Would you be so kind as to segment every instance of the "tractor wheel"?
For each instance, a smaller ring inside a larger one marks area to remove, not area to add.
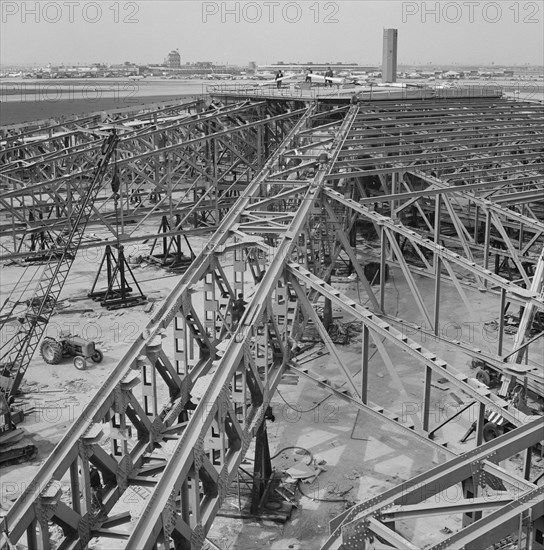
[[[498,427],[496,423],[492,422],[489,422],[484,425],[483,430],[483,438],[485,442],[490,441],[502,435],[502,430]]]
[[[483,369],[479,369],[476,373],[476,379],[487,386],[489,386],[491,382],[491,378],[490,373]]]
[[[85,358],[80,356],[75,356],[73,362],[74,366],[79,370],[85,370],[87,366],[86,360]]]
[[[96,363],[100,363],[103,359],[103,354],[100,350],[96,349],[95,350],[95,351],[91,356],[92,361]]]
[[[62,344],[53,339],[54,338],[46,337],[42,343],[40,349],[41,355],[47,364],[58,364],[62,361],[63,351]]]

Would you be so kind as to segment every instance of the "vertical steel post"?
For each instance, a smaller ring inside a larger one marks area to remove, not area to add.
[[[368,381],[369,359],[369,352],[370,334],[369,330],[366,325],[363,325],[362,336],[362,352],[361,375],[361,400],[364,404],[368,404]]]

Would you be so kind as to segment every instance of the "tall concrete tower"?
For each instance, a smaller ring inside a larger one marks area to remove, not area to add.
[[[398,29],[384,29],[383,42],[382,76],[382,82],[387,83],[392,83],[396,82],[397,70],[397,47]]]

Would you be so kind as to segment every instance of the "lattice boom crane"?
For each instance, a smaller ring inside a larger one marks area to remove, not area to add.
[[[27,308],[22,317],[19,329],[15,335],[4,344],[0,350],[0,391],[9,403],[18,390],[38,345],[45,331],[75,258],[93,208],[94,203],[119,140],[114,129],[104,140],[99,155],[97,165],[87,190],[81,197],[79,202],[74,203],[74,214],[71,218],[70,225],[58,238],[58,247],[52,249],[44,269],[31,298],[26,301]],[[115,185],[117,176],[115,172],[112,187],[116,193]]]

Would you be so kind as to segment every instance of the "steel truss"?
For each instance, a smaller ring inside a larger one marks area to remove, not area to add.
[[[77,128],[123,121],[145,120],[152,119],[156,114],[159,118],[165,115],[172,116],[179,115],[180,111],[184,111],[190,104],[196,107],[202,103],[202,98],[189,98],[181,103],[179,98],[169,100],[143,104],[127,104],[127,106],[105,111],[97,111],[93,113],[86,113],[79,116],[68,118],[62,117],[8,125],[3,125],[0,129],[0,136],[3,141],[2,145],[15,145],[25,139],[43,139],[44,135],[52,135],[63,132],[69,132]]]
[[[439,515],[461,514],[463,519],[463,527],[457,532],[428,548],[439,550],[447,548],[464,548],[468,550],[479,550],[491,547],[514,533],[519,536],[519,547],[532,547],[532,540],[541,540],[544,527],[544,486],[538,486],[529,481],[532,448],[542,441],[544,422],[542,418],[451,460],[371,499],[356,505],[330,522],[331,535],[321,550],[336,548],[355,549],[366,548],[366,543],[377,539],[384,542],[389,547],[415,550],[419,546],[395,530],[395,522]],[[522,451],[525,457],[524,478],[507,474],[502,477],[504,484],[500,489],[489,487],[487,474],[493,469],[502,470],[496,465]],[[457,488],[455,498],[447,489]]]
[[[107,228],[112,235],[111,242],[97,241],[94,245],[113,244],[118,230],[125,240],[135,237],[141,241],[158,232],[163,215],[167,215],[172,222],[168,237],[199,227],[213,228],[246,186],[304,111],[282,111],[263,102],[248,102],[230,107],[214,106],[203,112],[201,101],[178,106],[175,110],[154,111],[113,121],[122,136],[116,163],[120,172],[121,182],[118,219],[115,213],[113,193],[105,187],[96,201],[91,222]],[[77,126],[38,135],[24,134],[9,138],[3,151],[0,179],[3,190],[0,205],[7,218],[0,226],[0,242],[4,258],[17,258],[43,254],[43,250],[52,247],[57,234],[65,228],[70,219],[72,198],[84,193],[96,159],[101,140],[101,128],[112,126],[92,119],[88,127]]]
[[[474,310],[464,289],[471,287],[499,293],[497,352],[491,355],[457,340],[448,342],[474,358],[504,369],[505,361],[512,376],[528,376],[530,389],[544,396],[544,373],[540,365],[523,367],[519,365],[528,353],[524,340],[536,315],[544,316],[544,297],[542,286],[544,231],[544,173],[538,159],[544,147],[541,137],[544,114],[539,106],[501,101],[452,101],[447,104],[420,102],[409,106],[396,104],[363,106],[329,178],[331,183],[347,176],[355,177],[359,192],[356,202],[342,197],[330,188],[327,193],[355,211],[374,227],[381,240],[380,262],[400,267],[413,295],[421,319],[411,328],[432,334],[436,339],[449,340],[440,332],[442,281],[447,280],[454,285],[469,314]],[[514,351],[504,351],[505,313],[511,303],[526,307]],[[416,274],[434,280],[434,294],[430,310],[429,300],[418,287]],[[385,281],[381,279],[378,299],[382,310],[386,291]],[[500,395],[507,395],[505,383]]]
[[[246,452],[260,427],[273,394],[287,368],[309,379],[372,416],[387,422],[392,432],[425,444],[440,463],[453,458],[464,476],[465,455],[456,458],[443,442],[432,439],[431,386],[434,375],[444,379],[479,403],[476,444],[480,446],[486,411],[494,410],[518,429],[493,444],[506,454],[514,440],[528,448],[541,421],[523,414],[473,379],[460,374],[433,352],[409,338],[385,310],[386,265],[398,266],[406,278],[422,316],[435,333],[440,317],[440,287],[448,280],[464,299],[468,286],[500,294],[501,313],[506,300],[542,310],[543,297],[526,262],[536,265],[534,273],[541,277],[542,224],[538,200],[528,202],[530,209],[520,213],[483,195],[500,189],[504,196],[514,183],[485,182],[488,186],[469,190],[447,185],[447,175],[437,172],[437,161],[407,169],[398,158],[356,143],[367,132],[375,131],[376,148],[381,138],[419,147],[450,149],[442,153],[464,166],[465,158],[449,140],[447,132],[461,128],[489,136],[489,128],[504,119],[497,133],[502,141],[509,141],[509,125],[530,120],[520,110],[496,101],[428,102],[419,104],[359,105],[324,110],[316,103],[302,113],[291,113],[291,129],[220,222],[217,231],[88,406],[5,517],[0,529],[14,542],[25,541],[29,548],[51,548],[51,528],[61,529],[61,548],[83,548],[96,536],[105,548],[118,538],[119,548],[200,548]],[[420,366],[423,380],[420,414],[405,415],[384,408],[368,383],[371,344],[375,345],[380,359],[402,395],[403,387],[391,355],[400,350]],[[333,304],[362,325],[361,370],[354,373],[328,335],[326,315],[319,316],[315,309]],[[296,363],[296,341],[312,325],[332,358],[334,381]],[[361,221],[378,231],[380,275],[376,292],[360,266],[372,258],[362,257],[348,238]],[[370,306],[362,306],[329,285],[334,270],[350,262],[365,290]],[[486,445],[474,450],[490,484],[518,484],[531,495],[531,484],[495,465]],[[103,522],[92,510],[89,483],[89,464],[99,467],[106,486],[104,502],[111,518]],[[435,280],[434,309],[430,312],[414,277],[414,256],[420,259],[421,272]],[[488,270],[489,256],[497,253],[515,264],[513,280],[502,269]],[[502,364],[504,350],[489,356],[463,342],[456,343],[464,353]],[[479,213],[473,226],[455,201],[478,201]],[[232,305],[241,291],[249,304],[238,323],[233,319]],[[137,492],[142,505],[131,526],[127,503]],[[411,200],[416,207],[415,219],[403,224],[402,207]],[[384,529],[377,534],[391,540],[401,540]],[[531,176],[519,153],[523,179]],[[527,185],[537,187],[542,183],[536,175]],[[506,247],[491,246],[492,237],[500,240]],[[543,513],[534,506],[531,523]],[[412,127],[402,116],[412,113]],[[432,130],[444,137],[427,138]],[[504,507],[497,511],[498,517],[509,512]],[[475,151],[472,161],[483,156]],[[360,156],[368,170],[358,164]],[[341,391],[337,379],[345,383]]]

